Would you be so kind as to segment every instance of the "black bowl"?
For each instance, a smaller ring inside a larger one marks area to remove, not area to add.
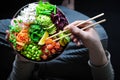
[[[22,54],[22,51],[19,51],[15,49],[17,48],[14,48],[17,53],[24,57],[25,58],[33,62],[47,62],[52,60],[59,56],[61,53],[62,55],[62,53],[69,42],[68,42],[64,45],[66,46],[61,46],[61,49],[56,52],[57,53],[50,55],[47,59],[43,60],[45,59],[36,60],[29,58]],[[56,7],[57,11],[55,11],[61,15],[61,17],[58,17],[58,15],[53,15],[55,14],[50,15],[51,19],[56,26],[60,26],[57,21],[54,20],[54,18],[57,19],[61,19],[61,20],[57,20],[61,22],[62,20],[63,23],[62,24],[62,28],[57,28],[63,30],[63,27],[69,24],[67,17],[66,17],[60,8]],[[20,16],[21,11],[25,9],[26,8],[28,8],[29,4],[37,4],[40,2],[32,2],[34,3],[30,3],[24,6],[17,11],[13,17],[13,19],[11,20],[15,19],[19,14]],[[30,42],[26,44],[32,43]],[[60,31],[55,31],[58,32]],[[34,44],[36,44],[35,42]],[[11,24],[12,26],[12,23]],[[53,33],[53,35],[54,35],[54,34]],[[12,22],[12,21],[11,21],[11,22]]]

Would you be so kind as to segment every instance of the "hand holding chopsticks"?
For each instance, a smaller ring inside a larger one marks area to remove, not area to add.
[[[93,17],[81,22],[80,23],[75,25],[75,26],[79,26],[94,19],[95,19],[104,15],[104,13],[102,13],[98,15]],[[84,30],[87,29],[91,27],[95,27],[95,25],[102,23],[106,21],[106,19],[102,19],[104,20],[101,20],[92,24],[89,25],[82,28],[80,29]],[[47,38],[51,38],[56,36],[69,30],[67,29],[65,30],[64,30],[49,37]],[[53,41],[56,41],[67,36],[70,36],[72,34],[70,33],[68,34],[66,34],[66,35],[59,38],[57,38]],[[68,24],[68,26],[69,26],[69,25]]]

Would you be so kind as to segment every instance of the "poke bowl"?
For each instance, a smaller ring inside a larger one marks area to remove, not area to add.
[[[67,19],[61,9],[60,9],[55,5],[52,4],[48,2],[44,2],[40,1],[38,2],[36,2],[30,3],[24,6],[18,10],[11,20],[11,22],[9,26],[9,38],[8,40],[12,46],[15,51],[22,56],[27,59],[31,61],[38,62],[44,62],[52,60],[59,56],[64,50],[67,45],[70,41],[70,37],[69,36],[63,37],[64,36],[70,33],[68,31],[61,33],[58,35],[54,37],[50,38],[49,37],[54,35],[62,31],[65,26],[69,24],[68,20]],[[58,40],[54,40],[58,38],[60,39]]]

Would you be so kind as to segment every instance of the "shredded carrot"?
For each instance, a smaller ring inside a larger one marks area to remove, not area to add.
[[[24,45],[28,42],[29,42],[29,38],[28,29],[23,29],[16,35],[16,39],[17,43],[16,49],[19,50],[23,49]]]
[[[19,32],[16,38],[17,41],[20,42],[27,43],[29,40],[28,30],[26,29],[24,29],[20,31],[20,34]]]

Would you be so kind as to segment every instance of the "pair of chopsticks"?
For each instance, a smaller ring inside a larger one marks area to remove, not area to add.
[[[95,19],[104,15],[104,13],[102,13],[100,14],[95,16],[84,21],[76,25],[77,26],[79,26],[87,22]],[[106,19],[103,19],[99,21],[85,27],[84,27],[80,29],[84,30],[91,27],[95,27],[95,25],[102,23],[106,21]],[[63,33],[69,30],[62,30],[64,31],[60,31],[60,32],[53,35],[47,38],[47,39],[50,38],[54,37],[61,33]],[[70,36],[72,34],[70,33],[68,34],[66,34],[66,35],[55,39],[54,41],[58,41],[58,40],[67,36]]]

